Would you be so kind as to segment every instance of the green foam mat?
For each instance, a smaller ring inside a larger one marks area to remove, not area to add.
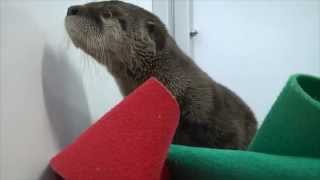
[[[271,180],[320,180],[320,79],[316,77],[305,75],[293,75],[289,79],[270,111],[261,127],[249,147],[248,151],[229,150],[204,148],[175,145],[171,145],[168,162],[172,175],[172,180]]]

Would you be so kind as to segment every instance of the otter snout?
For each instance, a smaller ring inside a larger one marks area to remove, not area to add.
[[[161,20],[151,13],[137,6],[119,1],[102,1],[100,2],[94,2],[81,5],[76,5],[70,6],[67,10],[65,20],[65,27],[68,34],[75,47],[79,48],[102,64],[107,65],[112,61],[124,63],[124,62],[128,64],[128,68],[132,68],[148,58],[153,58],[157,52],[161,52],[166,43],[167,31]]]

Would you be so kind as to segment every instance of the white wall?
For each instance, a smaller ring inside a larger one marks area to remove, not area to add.
[[[199,31],[199,35],[195,37],[193,41],[195,61],[216,80],[228,86],[242,97],[253,109],[261,123],[287,79],[292,73],[305,73],[309,74],[320,75],[320,0],[261,0],[257,1],[251,0],[194,0],[194,20],[194,28]]]
[[[68,39],[64,29],[64,17],[67,9],[70,5],[86,2],[84,1],[48,1],[44,0],[12,1],[1,1],[0,11],[1,15],[0,27],[1,33],[1,64],[0,75],[1,125],[1,172],[0,179],[7,180],[31,180],[40,179],[47,180],[51,178],[51,174],[47,168],[49,159],[76,136],[93,121],[97,119],[122,98],[110,75],[106,72],[104,68],[93,63],[90,58],[74,48]],[[132,0],[132,2],[151,10],[152,6],[152,0]]]

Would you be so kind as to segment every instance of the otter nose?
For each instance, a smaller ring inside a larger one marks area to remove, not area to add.
[[[79,13],[80,9],[81,6],[72,6],[68,8],[67,12],[67,16],[77,15]]]

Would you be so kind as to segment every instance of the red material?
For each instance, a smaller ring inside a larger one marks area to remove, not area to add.
[[[70,145],[51,160],[51,166],[59,175],[68,180],[160,180],[168,149],[171,142],[178,123],[179,115],[179,108],[177,103],[169,92],[160,82],[153,78],[151,78],[123,100],[123,101],[106,114],[82,134]],[[162,179],[168,178],[168,172],[165,167]]]

